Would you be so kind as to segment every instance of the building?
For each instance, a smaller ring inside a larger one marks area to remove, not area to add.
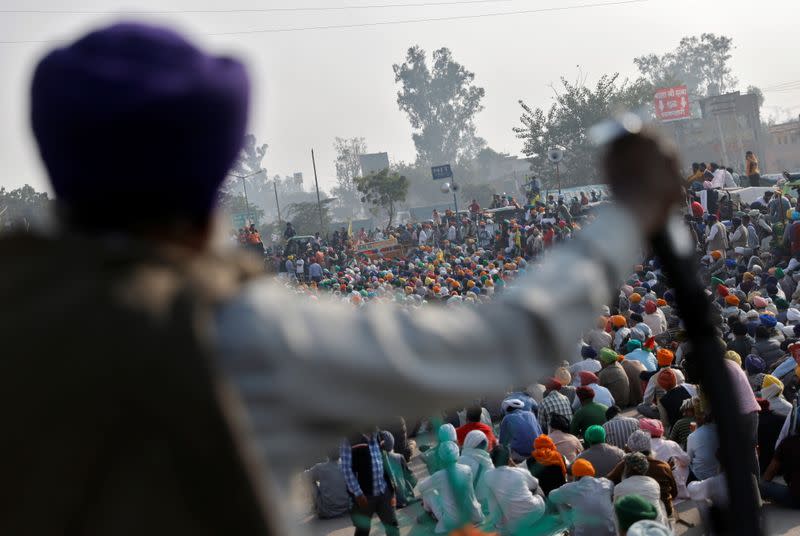
[[[769,144],[764,155],[762,167],[765,173],[779,173],[786,169],[792,172],[800,170],[800,118],[788,122],[769,126],[768,131]]]
[[[692,162],[716,162],[732,168],[739,173],[744,173],[745,152],[749,150],[762,155],[767,144],[762,132],[759,101],[756,95],[736,92],[700,99],[698,103],[701,117],[662,123],[662,130],[676,141],[685,168]]]

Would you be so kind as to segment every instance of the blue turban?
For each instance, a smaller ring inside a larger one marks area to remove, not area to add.
[[[745,359],[745,368],[748,374],[750,375],[764,372],[766,369],[766,362],[760,357],[754,354],[749,354]]]
[[[726,259],[725,262],[726,267],[732,268],[736,266],[736,260],[732,259]]]
[[[589,346],[583,346],[581,349],[581,357],[585,359],[592,358],[592,359],[597,357],[597,353],[593,347]]]
[[[764,314],[759,317],[762,325],[769,328],[774,328],[777,323],[777,319],[771,315]]]
[[[232,59],[207,55],[170,29],[134,23],[121,23],[91,32],[68,46],[50,51],[36,67],[31,88],[31,120],[34,134],[55,192],[74,221],[81,224],[135,226],[145,217],[148,223],[185,219],[205,223],[216,200],[219,187],[243,145],[249,102],[249,81],[243,65]]]

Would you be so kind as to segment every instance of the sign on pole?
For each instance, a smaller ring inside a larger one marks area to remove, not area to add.
[[[683,85],[667,88],[661,88],[656,90],[654,99],[654,103],[656,118],[662,121],[672,121],[676,120],[687,119],[691,117],[691,111],[687,86]]]
[[[449,163],[444,165],[434,166],[431,168],[432,172],[433,180],[437,180],[442,179],[454,177]]]
[[[232,226],[236,228],[242,228],[246,226],[248,221],[247,214],[245,213],[234,213],[230,215]]]

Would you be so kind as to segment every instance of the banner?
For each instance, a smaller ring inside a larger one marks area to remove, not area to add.
[[[687,86],[683,85],[667,88],[663,88],[656,90],[654,102],[655,113],[658,120],[665,121],[671,121],[691,118],[691,111]]]

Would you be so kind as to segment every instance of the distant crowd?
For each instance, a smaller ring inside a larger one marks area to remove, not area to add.
[[[470,522],[511,534],[540,534],[562,526],[580,534],[670,534],[678,519],[674,502],[689,499],[697,502],[707,523],[720,527],[726,522],[714,516],[729,501],[719,459],[715,418],[702,390],[691,375],[692,350],[680,320],[674,294],[657,258],[649,258],[631,273],[615,301],[599,312],[596,328],[585,333],[576,352],[550,375],[534,385],[512,387],[502,400],[482,400],[471,406],[443,413],[432,420],[406,428],[406,422],[347,438],[338,454],[311,470],[317,511],[322,517],[353,511],[367,517],[376,512],[390,534],[396,531],[392,505],[381,502],[390,495],[399,507],[421,501],[423,513],[416,522],[441,533]],[[717,373],[731,376],[736,389],[729,395],[739,401],[751,456],[740,463],[754,474],[763,499],[792,508],[800,508],[800,446],[796,400],[800,367],[800,211],[788,181],[783,181],[744,207],[713,184],[696,185],[696,173],[724,175],[715,164],[694,170],[687,180],[686,230],[693,239],[726,361]],[[311,245],[311,265],[289,277],[298,292],[315,295],[325,291],[358,306],[371,301],[392,301],[417,306],[438,301],[454,304],[476,304],[504,289],[513,292],[514,279],[533,270],[552,245],[570,239],[592,215],[589,204],[550,198],[534,206],[519,209],[519,217],[496,219],[478,209],[465,216],[434,214],[430,221],[367,234],[361,229],[353,238],[356,243],[393,236],[410,248],[407,256],[391,259],[347,257],[347,249]],[[429,476],[419,479],[408,468],[415,437]],[[320,477],[326,466],[339,468],[327,479]],[[366,534],[369,526],[356,523],[357,533]]]

